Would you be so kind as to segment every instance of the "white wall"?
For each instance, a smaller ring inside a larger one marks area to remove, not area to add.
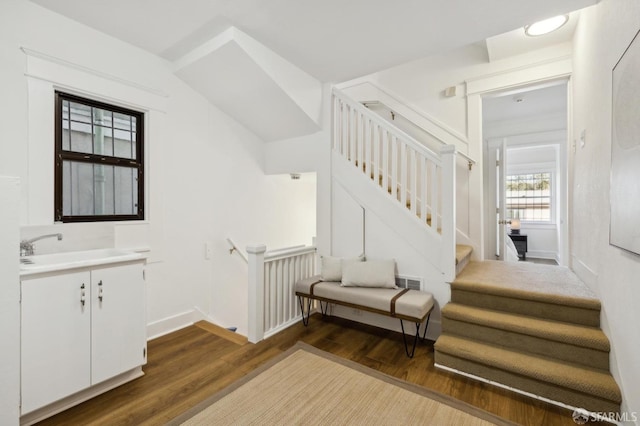
[[[474,246],[473,256],[477,259],[484,259],[484,219],[485,213],[482,209],[483,187],[483,136],[481,114],[483,95],[507,90],[511,88],[545,81],[566,79],[570,72],[572,43],[568,42],[489,63],[485,47],[480,43],[463,47],[450,52],[421,59],[341,84],[344,90],[362,91],[368,81],[373,82],[385,93],[404,104],[417,115],[429,118],[444,134],[457,135],[451,140],[462,139],[457,148],[472,157],[477,163],[467,175],[468,179],[467,199],[460,210],[466,206],[475,213],[458,221],[464,223],[465,243]],[[456,86],[456,96],[444,97],[444,89]],[[368,93],[358,93],[359,98],[367,97]]]
[[[319,168],[319,159],[322,155],[324,147],[328,140],[329,136],[324,130],[311,135],[283,140],[270,142],[265,145],[265,173],[270,174],[317,172]]]
[[[20,362],[20,299],[18,251],[19,239],[18,225],[19,221],[19,203],[20,184],[18,179],[0,176],[0,241],[0,366],[0,424],[8,426],[17,426],[19,422]]]
[[[399,232],[397,222],[391,221],[374,208],[368,208],[359,202],[339,180],[333,178],[332,185],[332,255],[342,257],[354,257],[364,253],[367,260],[394,259],[396,263],[396,275],[420,279],[423,283],[423,290],[433,293],[436,305],[430,319],[428,337],[435,340],[441,331],[440,320],[440,308],[450,300],[450,289],[448,284],[444,282],[443,274],[426,259],[424,251],[419,250]],[[397,331],[401,331],[398,320],[353,309],[335,306],[331,314],[350,319]],[[426,232],[426,228],[417,223],[416,230]],[[414,324],[408,324],[409,330],[414,329],[408,333],[415,332]],[[366,197],[361,192],[356,197]],[[385,198],[382,202],[393,203]],[[411,219],[408,214],[406,220],[408,223]]]
[[[595,6],[585,10],[581,17],[574,40],[575,50],[574,61],[573,134],[578,135],[586,129],[586,139],[584,147],[578,147],[573,157],[574,166],[573,183],[571,189],[573,202],[572,217],[572,252],[574,269],[583,280],[592,286],[603,302],[603,326],[612,343],[613,350],[611,357],[614,376],[621,387],[623,395],[623,410],[634,412],[640,417],[640,364],[637,359],[640,346],[640,311],[637,304],[640,299],[640,257],[609,245],[609,187],[611,144],[612,69],[640,28],[640,3],[635,0],[602,0]]]
[[[411,62],[368,76],[385,90],[419,111],[431,116],[463,135],[467,135],[468,125],[467,117],[466,82],[493,75],[500,79],[500,74],[533,64],[543,63],[553,58],[561,58],[571,54],[571,43],[565,43],[555,46],[489,63],[484,45],[478,44],[466,46],[453,51]],[[449,98],[444,96],[444,89],[451,86],[457,86],[457,95]]]
[[[263,141],[213,106],[174,75],[166,61],[26,1],[8,0],[2,2],[0,18],[0,89],[5,100],[0,107],[3,124],[0,128],[0,173],[22,177],[21,216],[23,237],[55,230],[66,235],[60,245],[50,242],[38,244],[40,251],[112,246],[150,249],[150,262],[147,268],[148,319],[153,335],[184,324],[203,314],[222,326],[237,326],[239,332],[246,333],[246,266],[238,256],[230,256],[225,238],[232,237],[242,249],[251,243],[259,242],[271,247],[310,243],[315,233],[315,179],[291,181],[288,176],[264,176],[265,148]],[[55,86],[145,111],[146,123],[147,221],[140,223],[54,225],[52,212],[53,160],[53,90]],[[212,258],[204,259],[204,243],[212,246]],[[25,56],[20,47],[36,52]]]

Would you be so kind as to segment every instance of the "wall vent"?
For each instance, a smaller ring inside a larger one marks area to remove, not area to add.
[[[420,291],[422,288],[422,279],[418,277],[400,276],[396,276],[395,280],[397,288],[407,288]]]

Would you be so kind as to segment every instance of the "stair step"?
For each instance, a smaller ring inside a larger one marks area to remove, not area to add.
[[[599,328],[583,326],[555,321],[539,319],[521,315],[489,310],[449,302],[442,310],[442,326],[445,333],[465,337],[531,353],[545,356],[604,370],[609,370],[609,353],[610,349],[609,340]]]
[[[457,245],[456,246],[456,264],[458,264],[462,262],[465,258],[469,258],[473,250],[473,246],[459,244]]]
[[[467,266],[470,261],[473,248],[468,245],[457,244],[456,247],[456,276],[460,274],[463,269]]]
[[[621,400],[620,390],[612,376],[605,370],[576,366],[569,363],[540,356],[531,355],[497,346],[447,334],[442,334],[435,344],[435,362],[437,366],[443,366],[479,377],[574,407],[579,407],[595,412],[619,412]]]
[[[557,266],[533,264],[523,262],[471,261],[451,285],[452,292],[451,301],[457,303],[494,310],[510,312],[547,319],[596,327],[600,326],[600,302],[586,285],[581,281],[567,268]]]

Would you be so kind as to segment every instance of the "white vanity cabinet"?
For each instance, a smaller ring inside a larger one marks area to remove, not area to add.
[[[21,278],[21,393],[22,397],[21,410],[23,415],[90,388],[137,368],[142,375],[140,367],[146,363],[145,292],[143,273],[143,262],[130,262],[121,264],[97,266],[90,268],[27,276]],[[116,383],[106,387],[103,392],[121,383]],[[67,401],[67,406],[74,405],[72,401]]]
[[[91,345],[90,272],[79,272],[60,275],[22,280],[21,309],[21,392],[22,398],[21,409],[22,413],[28,412],[91,386]]]

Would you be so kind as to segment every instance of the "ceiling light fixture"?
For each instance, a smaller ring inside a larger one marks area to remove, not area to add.
[[[527,25],[524,28],[525,34],[532,37],[544,35],[554,31],[558,29],[564,25],[568,22],[569,16],[567,15],[561,15],[550,18]]]

